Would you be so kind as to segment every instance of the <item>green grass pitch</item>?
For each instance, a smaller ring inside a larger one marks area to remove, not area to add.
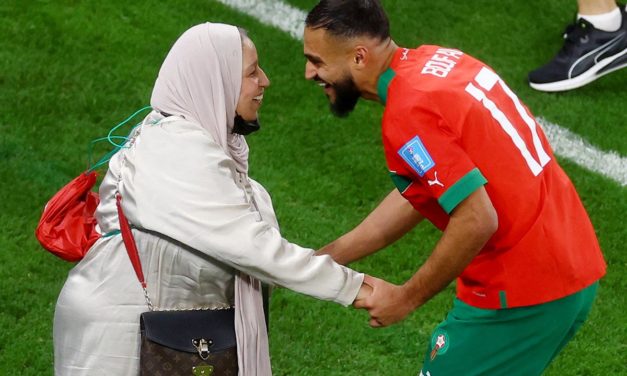
[[[285,238],[317,249],[356,225],[393,187],[387,175],[380,139],[379,123],[382,107],[372,103],[360,103],[351,118],[339,120],[329,114],[326,99],[317,86],[304,80],[302,45],[284,33],[211,0],[182,0],[177,2],[66,0],[3,0],[0,9],[0,375],[53,375],[52,323],[55,301],[71,265],[42,250],[32,234],[46,200],[86,167],[86,145],[135,110],[147,104],[160,63],[177,36],[192,25],[209,20],[237,24],[247,28],[259,51],[260,61],[272,81],[261,111],[263,130],[249,138],[251,175],[265,185],[272,195]],[[536,114],[572,130],[599,148],[627,155],[627,68],[576,91],[559,94],[536,93],[525,85],[526,72],[545,62],[561,47],[561,32],[575,12],[575,0],[486,1],[427,1],[383,0],[391,20],[393,37],[400,45],[411,47],[427,43],[459,48],[489,63],[510,85]],[[271,301],[270,341],[274,375],[417,375],[431,331],[449,309],[455,289],[451,286],[399,325],[377,330],[367,327],[367,313],[277,289]],[[561,159],[583,200],[595,226],[609,266],[589,321],[545,374],[555,376],[584,375],[627,375],[627,328],[625,324],[627,259],[625,252],[627,232],[622,216],[627,210],[627,190],[615,182]],[[399,283],[406,281],[427,256],[440,234],[426,223],[384,251],[353,265],[356,269]],[[292,0],[288,2],[306,11],[316,3],[312,0]]]

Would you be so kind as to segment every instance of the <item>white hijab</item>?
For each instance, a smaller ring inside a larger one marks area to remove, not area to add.
[[[161,68],[152,93],[151,106],[159,112],[180,116],[189,121],[199,123],[235,162],[237,170],[242,174],[247,175],[248,167],[248,146],[243,136],[232,133],[236,107],[239,98],[242,76],[242,48],[240,33],[236,27],[224,24],[204,23],[191,28],[181,35],[169,52]],[[266,376],[271,375],[267,333],[263,312],[260,281],[240,272],[235,281],[235,324],[237,340],[239,375],[251,376],[255,375]]]
[[[191,28],[181,35],[169,52],[163,63],[152,92],[151,105],[155,110],[172,115],[177,115],[199,124],[212,135],[214,139],[235,162],[239,172],[248,173],[248,146],[243,136],[232,133],[237,103],[239,98],[242,76],[242,51],[240,34],[236,26],[214,23],[204,23]]]

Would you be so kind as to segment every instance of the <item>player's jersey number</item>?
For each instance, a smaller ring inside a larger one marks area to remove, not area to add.
[[[541,143],[537,130],[535,120],[530,117],[518,98],[498,75],[487,68],[483,67],[479,73],[475,76],[474,81],[469,83],[465,90],[485,107],[511,139],[522,155],[531,171],[535,176],[539,175],[543,168],[550,160]],[[506,114],[499,108],[495,102],[488,97],[491,90],[497,83],[514,104],[518,114],[530,129],[532,136],[533,145],[539,160],[536,160],[529,150],[527,145],[514,126]]]

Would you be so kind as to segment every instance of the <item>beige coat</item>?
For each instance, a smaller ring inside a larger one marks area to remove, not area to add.
[[[313,251],[291,243],[281,237],[269,196],[263,187],[237,170],[234,162],[201,126],[178,117],[170,117],[162,120],[160,115],[152,112],[138,129],[139,135],[133,145],[116,154],[100,187],[101,202],[96,213],[101,233],[106,234],[119,228],[114,196],[119,176],[125,214],[136,229],[134,233],[139,250],[150,295],[157,309],[214,308],[234,305],[234,279],[239,270],[268,283],[279,285],[310,296],[347,305],[352,303],[363,281],[363,275],[333,262],[329,256],[314,256]],[[57,302],[54,326],[55,375],[138,375],[139,315],[147,309],[143,294],[127,255],[120,234],[100,239],[70,273]],[[127,159],[122,168],[121,161],[124,155]]]

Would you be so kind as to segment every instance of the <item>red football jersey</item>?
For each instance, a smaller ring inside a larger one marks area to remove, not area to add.
[[[490,309],[534,305],[567,296],[588,286],[604,275],[606,266],[591,222],[571,182],[559,165],[543,132],[528,109],[493,70],[481,62],[457,50],[434,46],[422,46],[416,49],[398,49],[389,68],[379,79],[379,96],[385,105],[382,132],[387,163],[396,186],[417,210],[441,230],[447,226],[450,214],[456,206],[483,184],[498,214],[498,230],[457,280],[457,294],[461,300],[475,307]]]

